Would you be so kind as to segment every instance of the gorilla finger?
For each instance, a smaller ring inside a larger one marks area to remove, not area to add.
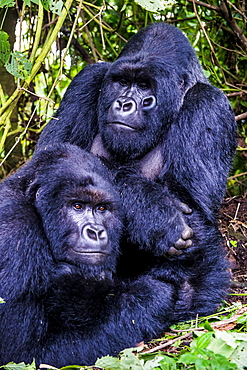
[[[186,240],[192,238],[193,236],[193,231],[190,227],[186,225],[186,227],[184,231],[183,230],[181,237],[182,235],[182,239]]]
[[[181,211],[185,214],[190,214],[192,213],[192,209],[186,204],[182,202],[180,202],[180,207]]]
[[[188,248],[189,247],[192,245],[192,241],[190,239],[188,240],[183,240],[181,237],[175,244],[175,248],[179,249],[179,250]]]
[[[182,202],[178,200],[175,200],[175,202],[180,211],[181,211],[185,214],[190,214],[192,213],[192,209],[185,203]]]
[[[166,253],[167,256],[177,256],[182,254],[182,251],[175,248],[176,247],[171,247],[171,249],[170,247]]]

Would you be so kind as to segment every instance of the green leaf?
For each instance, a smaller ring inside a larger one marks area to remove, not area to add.
[[[191,348],[206,348],[209,344],[212,339],[212,336],[215,334],[211,332],[207,332],[192,341],[191,346]]]
[[[63,1],[61,0],[55,1],[57,0],[51,0],[50,3],[50,10],[51,12],[59,15],[60,17],[62,13],[63,4]]]
[[[209,322],[208,321],[207,319],[205,323],[204,322],[204,327],[207,331],[211,332],[214,331]]]
[[[237,319],[237,323],[243,324],[247,324],[247,315],[245,314],[244,314]]]
[[[151,12],[156,12],[161,10],[165,10],[165,8],[173,4],[177,1],[173,0],[137,0],[133,0],[137,3],[143,8]]]
[[[156,355],[154,358],[147,361],[145,363],[143,366],[143,369],[146,370],[152,370],[156,368],[160,368],[160,365],[164,358],[165,357],[167,357],[169,360],[166,361],[172,360],[175,363],[172,359],[168,358],[170,357],[160,355]],[[164,367],[161,368],[164,370],[173,370],[174,368],[168,367],[167,366],[168,362],[164,362]],[[141,360],[141,363],[145,361]],[[176,366],[175,368],[176,369]]]
[[[6,370],[36,370],[36,367],[34,359],[32,363],[33,364],[25,364],[24,362],[16,364],[17,363],[11,362],[6,365],[2,366],[0,366],[0,368],[4,368]]]
[[[32,66],[31,62],[27,59],[23,53],[19,52],[14,52],[12,53],[11,54],[11,58],[10,62],[5,64],[6,70],[11,74],[16,77],[21,79],[25,79],[30,74],[32,67]]]
[[[41,2],[46,11],[51,11],[52,13],[59,14],[57,15],[61,16],[61,14],[63,6],[63,1],[61,0],[41,0]]]
[[[0,30],[0,62],[1,62],[4,64],[8,62],[10,57],[10,44],[8,40],[9,35],[5,32]]]
[[[0,0],[0,8],[2,8],[6,6],[7,7],[11,7],[15,6],[15,1],[11,0]]]
[[[121,365],[120,369],[123,370],[129,370],[130,368],[133,370],[143,370],[143,365],[144,361],[143,360],[139,360],[137,356],[133,353],[134,348],[127,348],[129,349],[125,349],[122,353],[121,351],[120,357]]]
[[[162,358],[161,362],[160,360],[160,365],[159,365],[161,369],[162,370],[176,370],[177,366],[176,368],[176,361],[172,358],[168,356],[163,355]]]
[[[87,366],[71,365],[67,365],[69,366],[65,366],[61,368],[59,369],[61,370],[81,370],[85,368],[89,368]]]
[[[104,370],[116,370],[120,369],[120,363],[119,365],[120,360],[116,358],[110,356],[106,356],[97,360],[95,364],[96,367],[100,367],[104,368]]]
[[[48,11],[49,11],[58,15],[61,16],[62,12],[62,9],[64,4],[62,0],[41,0],[41,3],[45,10]],[[31,2],[35,3],[37,5],[39,4],[39,0],[24,0],[25,4],[28,6],[32,5],[31,4]],[[6,0],[0,0],[1,1],[8,1]],[[7,0],[9,1],[11,0]]]
[[[221,354],[222,355],[228,358],[230,358],[230,357],[233,352],[234,348],[230,345],[228,345],[225,341],[220,338],[213,338],[212,340],[207,347],[207,348],[215,353]]]
[[[195,365],[195,369],[198,370],[233,370],[237,369],[236,364],[231,362],[225,357],[219,354],[215,354],[215,353],[207,349],[199,349],[191,353],[186,353],[182,355],[178,361],[178,363],[180,363],[188,365]]]
[[[24,3],[28,6],[32,5],[31,4],[31,0],[24,0]]]
[[[159,366],[164,357],[160,355],[158,355],[149,360],[146,361],[140,357],[135,353],[138,352],[138,348],[128,348],[121,352],[119,359],[109,356],[103,357],[97,360],[95,364],[96,367],[101,367],[105,370],[130,370],[128,369],[135,370],[152,370]],[[174,369],[167,367],[161,369],[167,370]]]

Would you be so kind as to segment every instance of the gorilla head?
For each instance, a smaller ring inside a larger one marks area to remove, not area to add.
[[[207,82],[191,45],[181,31],[169,25],[162,23],[158,23],[150,26],[137,33],[126,45],[119,57],[110,67],[105,76],[99,100],[99,128],[103,146],[110,152],[112,156],[123,162],[140,157],[158,145],[160,138],[164,139],[165,135],[183,103],[183,98],[187,90],[198,81]]]
[[[106,269],[110,271],[114,268],[117,255],[121,224],[118,209],[118,195],[114,188],[109,181],[108,173],[99,160],[92,155],[83,151],[79,148],[69,145],[48,148],[33,158],[34,162],[33,168],[37,166],[35,177],[27,191],[28,196],[34,204],[42,222],[43,229],[50,246],[52,255],[56,263],[64,263],[71,268],[75,266],[87,269],[87,277],[89,270],[97,273]]]

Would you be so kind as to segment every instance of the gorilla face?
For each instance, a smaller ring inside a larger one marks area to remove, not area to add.
[[[104,178],[100,172],[103,166],[98,160],[86,152],[84,158],[79,160],[77,157],[71,158],[62,158],[45,168],[41,169],[29,190],[29,193],[35,195],[35,206],[42,220],[43,228],[47,239],[48,239],[51,250],[55,262],[64,262],[70,265],[79,266],[85,265],[90,266],[101,266],[102,270],[114,268],[116,259],[118,254],[118,247],[121,230],[121,220],[118,210],[118,195],[112,185]],[[44,178],[49,178],[49,181],[44,181]],[[94,161],[98,167],[93,166]]]
[[[154,81],[148,77],[144,69],[137,64],[134,67],[131,63],[123,61],[117,61],[111,67],[105,78],[99,102],[99,121],[100,133],[104,146],[110,153],[121,161],[125,161],[129,158],[133,159],[137,158],[148,150],[157,141],[158,137],[152,128],[152,122],[156,120],[157,101],[156,101]]]
[[[112,252],[112,246],[109,229],[110,221],[112,217],[113,207],[112,203],[107,200],[106,195],[98,192],[96,201],[95,202],[96,192],[92,189],[85,189],[80,192],[82,194],[76,199],[72,196],[64,208],[64,213],[71,223],[71,230],[66,241],[67,250],[66,253],[69,259],[79,261],[88,264],[104,264]]]
[[[102,90],[99,100],[99,131],[104,146],[112,156],[121,163],[141,157],[153,148],[157,146],[161,137],[168,131],[169,125],[178,111],[182,103],[183,89],[183,79],[175,75],[172,66],[164,66],[163,61],[155,60],[139,55],[139,57],[125,59],[121,58],[112,64],[104,79]]]

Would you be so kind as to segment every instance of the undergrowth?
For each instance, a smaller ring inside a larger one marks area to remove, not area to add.
[[[193,321],[181,323],[172,326],[169,331],[162,338],[152,341],[147,344],[140,344],[140,346],[123,350],[118,357],[114,357],[108,356],[98,359],[94,366],[80,366],[76,365],[63,367],[62,370],[81,370],[85,369],[92,370],[100,369],[109,370],[184,370],[238,370],[247,369],[247,306],[237,302],[231,305],[225,303],[216,314]],[[0,367],[9,370],[36,370],[35,359],[32,364],[26,364],[22,363],[18,364],[12,363]],[[40,369],[57,369],[52,366],[48,365],[40,365]]]

